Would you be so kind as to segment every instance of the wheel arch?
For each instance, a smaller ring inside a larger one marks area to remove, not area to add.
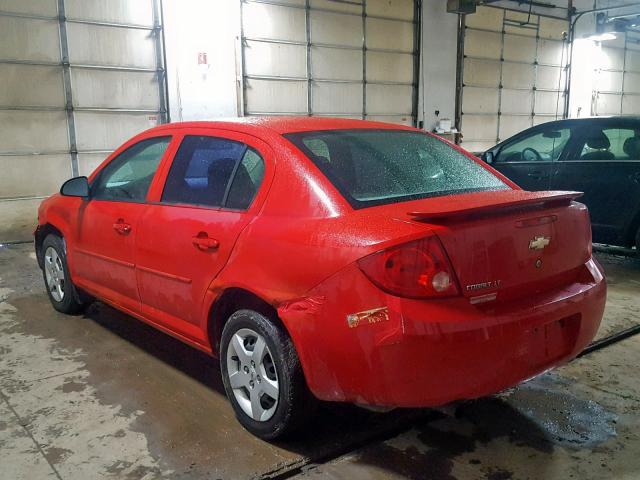
[[[279,316],[275,307],[255,293],[240,287],[229,287],[220,293],[209,309],[207,321],[207,333],[213,355],[218,357],[220,349],[220,343],[224,326],[232,314],[236,311],[242,309],[250,309],[262,314],[279,326],[290,336],[289,332]]]
[[[50,223],[46,223],[38,226],[35,232],[35,239],[34,239],[37,261],[41,269],[43,266],[43,262],[42,245],[46,237],[50,234],[54,234],[58,236],[63,239],[65,238],[64,234],[59,228],[54,225]]]

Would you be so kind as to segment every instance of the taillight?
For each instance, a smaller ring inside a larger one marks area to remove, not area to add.
[[[413,298],[444,297],[458,295],[459,291],[455,275],[443,247],[437,237],[431,236],[419,240],[391,247],[385,250],[366,256],[358,261],[359,267],[371,281],[383,290],[394,295]]]

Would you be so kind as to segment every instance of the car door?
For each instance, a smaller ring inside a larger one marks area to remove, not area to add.
[[[555,173],[556,163],[565,152],[565,148],[571,137],[571,127],[567,124],[552,123],[552,124],[536,127],[517,136],[512,140],[504,143],[494,156],[492,166],[524,189],[532,191],[543,190],[548,190],[550,186],[552,177]]]
[[[554,189],[583,191],[585,195],[579,200],[587,205],[590,211],[594,241],[602,243],[624,244],[628,233],[627,229],[640,208],[640,126],[631,120],[617,119],[599,119],[590,122],[588,126],[580,130],[580,135],[570,150],[570,154],[560,161],[557,175],[552,185]]]
[[[145,200],[157,169],[171,140],[169,135],[144,139],[130,146],[104,166],[92,180],[90,199],[83,203],[78,213],[77,228],[74,245],[74,279],[78,285],[101,298],[113,302],[122,308],[135,313],[141,311],[135,271],[135,242],[140,218],[146,206]]]
[[[184,136],[173,160],[167,170],[163,189],[156,202],[152,202],[143,215],[137,240],[138,280],[143,314],[166,328],[197,342],[206,343],[206,334],[204,330],[202,308],[205,295],[212,281],[225,265],[242,230],[254,217],[260,202],[257,197],[265,175],[265,158],[271,158],[270,150],[265,144],[250,136],[223,131],[195,130]]]

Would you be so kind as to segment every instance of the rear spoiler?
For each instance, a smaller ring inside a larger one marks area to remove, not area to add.
[[[546,207],[566,205],[583,195],[583,192],[563,191],[554,191],[532,192],[521,190],[500,190],[488,192],[479,192],[438,198],[439,202],[434,202],[417,211],[406,212],[408,215],[419,221],[439,222],[456,218],[474,216],[481,214],[495,214],[522,207]]]

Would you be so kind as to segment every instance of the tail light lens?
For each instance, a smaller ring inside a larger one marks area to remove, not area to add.
[[[358,261],[359,267],[370,280],[385,292],[404,297],[419,298],[445,297],[459,295],[459,290],[453,270],[442,245],[437,237],[432,236],[400,245],[375,253],[363,258]]]

